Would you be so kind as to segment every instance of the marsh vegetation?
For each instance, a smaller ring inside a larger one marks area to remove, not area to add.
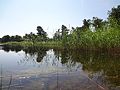
[[[54,90],[58,89],[67,90],[74,90],[72,89],[79,90],[120,90],[120,5],[117,6],[111,9],[108,14],[108,19],[104,20],[97,17],[93,17],[92,19],[84,19],[82,27],[73,27],[69,28],[63,25],[55,32],[53,38],[47,37],[47,31],[43,30],[42,26],[37,26],[37,32],[36,34],[32,32],[29,34],[25,34],[23,37],[19,35],[11,36],[7,35],[3,36],[0,40],[1,44],[0,45],[0,63],[2,66],[0,80],[0,90],[3,90],[3,87],[7,87],[6,90],[43,90]],[[17,84],[19,86],[13,86]],[[8,74],[9,78],[7,79]],[[3,77],[4,74],[4,79]]]
[[[61,26],[54,34],[53,38],[48,38],[47,36],[47,32],[45,32],[41,26],[37,26],[37,34],[36,34],[32,32],[30,34],[26,34],[22,37],[18,35],[12,36],[7,35],[3,36],[0,40],[3,44],[4,43],[12,45],[27,46],[39,46],[50,47],[67,48],[71,49],[75,48],[90,49],[99,49],[114,50],[112,49],[118,50],[120,47],[120,5],[116,6],[118,7],[114,7],[109,11],[108,12],[108,19],[106,20],[101,19],[97,17],[93,17],[92,19],[84,19],[83,21],[83,25],[80,27],[76,27],[68,28],[64,25]]]
[[[37,90],[41,89],[41,90],[46,88],[51,90],[57,88],[55,89],[60,89],[60,88],[64,89],[68,89],[73,90],[70,88],[75,88],[78,90],[83,89],[87,90],[87,86],[89,89],[102,90],[104,89],[100,89],[100,87],[110,90],[115,90],[119,89],[120,83],[120,73],[119,75],[120,67],[120,58],[119,54],[100,51],[95,51],[77,50],[58,49],[54,48],[55,49],[50,48],[36,47],[31,47],[27,48],[10,46],[2,46],[3,51],[0,51],[1,55],[1,59],[4,59],[1,62],[3,69],[2,75],[6,76],[6,78],[12,74],[12,80],[10,84],[12,85],[14,84],[19,86],[15,86],[11,87],[8,88],[13,88],[12,90],[19,87],[23,89],[24,90],[32,90],[33,88]],[[7,80],[10,82],[10,76],[8,79],[4,79],[5,77],[2,79],[2,83],[4,81],[3,88],[6,84],[4,80]],[[42,86],[43,83],[46,86]],[[8,68],[6,66],[9,64]],[[34,87],[31,87],[31,83],[32,85]],[[38,84],[37,82],[39,82],[39,86]],[[21,80],[21,85],[20,83]]]

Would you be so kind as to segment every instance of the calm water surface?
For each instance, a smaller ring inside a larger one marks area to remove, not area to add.
[[[118,54],[114,54],[99,52],[92,52],[80,50],[63,50],[44,48],[34,48],[36,47],[28,48],[16,47],[4,46],[0,46],[0,73],[0,90],[120,90],[120,55]]]

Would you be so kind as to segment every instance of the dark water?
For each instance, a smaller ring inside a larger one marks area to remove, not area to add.
[[[90,52],[92,51],[78,50],[63,50],[44,48],[40,48],[32,47],[28,48],[5,46],[0,46],[0,63],[1,69],[0,86],[0,90],[120,90],[120,55],[111,53],[96,51]]]

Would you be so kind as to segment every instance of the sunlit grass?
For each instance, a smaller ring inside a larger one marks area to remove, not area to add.
[[[58,48],[80,48],[95,49],[104,49],[119,48],[120,46],[120,33],[119,29],[111,28],[107,30],[102,31],[104,30],[99,30],[95,32],[93,32],[89,30],[88,30],[84,32],[80,32],[78,35],[77,32],[74,32],[71,34],[65,39],[63,40],[65,41],[52,41],[54,40],[50,41],[44,41],[38,42],[40,41],[35,41],[34,43],[31,41],[14,42],[8,42],[3,44],[16,45],[26,47],[36,46],[37,47],[41,46],[43,47]]]

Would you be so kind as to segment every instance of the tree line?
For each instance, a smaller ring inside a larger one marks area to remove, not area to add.
[[[54,35],[53,39],[56,41],[59,41],[60,40],[64,46],[65,47],[71,46],[74,47],[83,47],[87,48],[85,47],[91,48],[89,47],[95,48],[93,47],[97,48],[101,47],[104,48],[108,47],[109,48],[114,47],[112,48],[117,47],[119,47],[120,46],[119,42],[120,44],[120,5],[116,6],[118,7],[114,7],[110,10],[112,11],[108,11],[108,16],[107,20],[104,20],[97,17],[93,17],[92,19],[84,19],[83,21],[83,25],[80,27],[75,27],[77,28],[72,27],[71,29],[68,28],[64,25],[61,26],[61,29],[58,29]]]
[[[3,36],[0,40],[2,42],[9,42],[14,41],[18,42],[25,41],[31,41],[32,43],[39,42],[48,42],[46,41],[62,42],[63,46],[67,47],[70,46],[80,46],[91,47],[89,46],[96,47],[101,47],[112,46],[114,47],[120,43],[120,37],[119,39],[120,33],[120,5],[116,6],[118,7],[114,7],[110,10],[112,11],[108,11],[108,16],[107,20],[104,20],[97,17],[93,17],[92,19],[84,19],[83,21],[83,25],[80,27],[76,27],[68,28],[64,25],[61,26],[54,34],[53,38],[51,39],[47,37],[47,32],[45,32],[41,26],[37,26],[37,32],[36,34],[32,32],[28,34],[26,34],[22,37],[18,35],[12,36],[7,35]]]
[[[37,26],[37,30],[36,28],[37,32],[37,34],[36,34],[32,32],[29,33],[31,34],[25,34],[23,37],[19,35],[12,36],[6,35],[1,38],[0,37],[0,42],[4,42],[3,43],[8,42],[12,42],[16,41],[14,42],[28,41],[32,41],[34,43],[36,41],[46,41],[48,39],[47,34],[43,29],[41,26]]]

